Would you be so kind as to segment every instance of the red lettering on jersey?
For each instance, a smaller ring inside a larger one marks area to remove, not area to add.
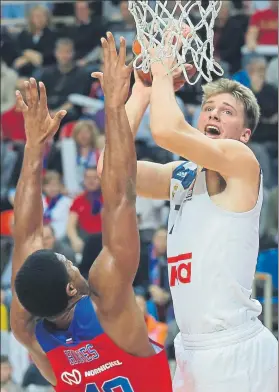
[[[189,263],[182,263],[177,266],[175,265],[171,267],[170,276],[170,287],[174,287],[177,283],[187,284],[191,282],[191,262],[187,262]],[[188,253],[186,254],[182,254],[174,257],[168,258],[168,263],[177,263],[181,261],[186,260],[192,259],[192,253]]]

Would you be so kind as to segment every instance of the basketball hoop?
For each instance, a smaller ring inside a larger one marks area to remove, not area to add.
[[[221,7],[221,1],[215,1],[209,0],[208,6],[204,8],[199,0],[156,0],[154,8],[154,1],[146,0],[129,0],[129,9],[135,20],[137,32],[137,40],[141,46],[141,51],[136,57],[134,61],[134,68],[138,70],[142,70],[145,74],[149,73],[151,68],[150,49],[156,47],[156,62],[170,56],[176,59],[174,66],[168,71],[172,72],[180,66],[183,71],[184,77],[189,84],[194,85],[202,77],[208,82],[212,81],[212,72],[222,77],[223,73],[222,67],[214,60],[213,54],[214,52],[213,40],[214,34],[213,29],[216,18]],[[189,80],[185,67],[181,66],[187,63],[193,64],[197,71],[194,80]],[[204,27],[206,32],[206,38],[204,42],[198,32]],[[189,26],[190,32],[187,36],[183,36],[183,30],[185,30],[185,25]],[[198,17],[199,21],[195,25],[192,16],[194,12]],[[170,31],[172,39],[169,39]]]

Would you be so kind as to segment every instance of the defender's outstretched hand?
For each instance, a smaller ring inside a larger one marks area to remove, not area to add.
[[[129,93],[131,73],[133,68],[131,63],[127,67],[125,63],[126,59],[126,41],[122,36],[120,39],[120,49],[118,54],[117,51],[114,38],[111,32],[107,32],[107,39],[103,38],[101,40],[104,58],[104,73],[98,72],[92,73],[92,76],[99,79],[104,93],[107,105],[113,107],[125,104]]]
[[[45,86],[42,82],[39,82],[39,89],[40,95],[38,92],[38,88],[36,80],[30,77],[30,81],[26,81],[24,84],[26,104],[20,92],[16,90],[16,106],[18,111],[22,112],[24,118],[24,122],[27,141],[27,145],[30,147],[44,145],[47,140],[54,136],[59,128],[61,121],[67,113],[65,110],[61,110],[53,117],[50,115],[47,104],[47,98]]]

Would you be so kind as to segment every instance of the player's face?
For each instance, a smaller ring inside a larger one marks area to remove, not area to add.
[[[251,134],[251,130],[245,127],[245,117],[243,104],[230,94],[224,93],[226,94],[221,94],[211,97],[206,101],[201,109],[201,112],[198,123],[198,129],[207,136],[213,139],[232,139],[241,141],[247,143],[249,140]]]

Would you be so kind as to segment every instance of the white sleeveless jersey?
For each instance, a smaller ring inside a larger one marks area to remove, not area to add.
[[[252,285],[257,260],[259,241],[259,219],[263,196],[262,183],[262,175],[257,204],[250,212],[238,213],[226,211],[214,204],[207,191],[205,169],[198,173],[196,164],[189,162],[184,162],[175,169],[172,176],[170,190],[170,211],[168,227],[168,259],[169,279],[177,324],[181,332],[187,334],[198,334],[209,333],[235,327],[258,316],[261,312],[261,306],[258,301],[251,299]]]

